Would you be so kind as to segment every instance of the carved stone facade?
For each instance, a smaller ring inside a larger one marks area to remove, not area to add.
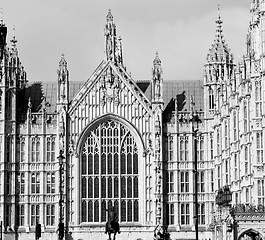
[[[66,228],[65,239],[105,239],[106,209],[113,205],[120,223],[121,233],[117,238],[142,239],[159,239],[162,233],[169,233],[170,239],[195,239],[194,213],[194,172],[195,142],[197,142],[198,178],[198,218],[200,239],[233,239],[235,235],[229,229],[231,225],[236,225],[238,239],[247,239],[255,236],[264,239],[262,226],[264,219],[262,214],[265,197],[264,153],[264,84],[263,77],[265,43],[259,33],[263,34],[265,5],[264,1],[254,1],[251,6],[252,19],[248,36],[248,51],[242,62],[237,66],[224,38],[220,15],[216,21],[217,29],[215,40],[208,53],[203,83],[199,81],[164,81],[161,61],[157,52],[153,63],[152,74],[149,81],[134,81],[123,64],[121,37],[117,37],[117,30],[110,10],[107,15],[105,30],[105,50],[106,56],[86,82],[70,82],[66,59],[62,54],[57,73],[57,83],[27,83],[25,72],[19,60],[15,36],[12,41],[12,48],[8,49],[6,42],[7,27],[1,22],[0,28],[0,164],[0,219],[3,223],[4,236],[8,239],[35,239],[35,226],[38,221],[42,227],[42,239],[56,239],[60,212],[59,206],[60,194],[59,187],[63,188],[63,220]],[[231,209],[215,207],[215,195],[218,190],[228,184],[232,192],[232,205],[243,203],[260,206],[244,213],[238,209],[231,213]],[[192,119],[195,113],[202,121],[197,126],[195,137]],[[60,177],[59,152],[65,157],[62,164],[64,171]]]
[[[239,64],[235,64],[233,56],[224,39],[222,28],[222,21],[220,16],[217,21],[217,29],[216,38],[207,56],[207,62],[205,66],[204,83],[205,87],[204,91],[205,95],[205,116],[212,133],[215,147],[214,151],[215,191],[225,186],[229,186],[232,193],[232,205],[235,212],[235,228],[230,231],[226,230],[230,216],[228,209],[218,207],[213,219],[217,219],[220,212],[225,216],[218,223],[213,221],[213,225],[221,229],[215,231],[215,239],[264,239],[264,235],[262,227],[261,227],[265,220],[260,216],[264,215],[264,162],[264,60],[265,46],[264,42],[265,22],[265,4],[264,0],[260,1],[253,0],[251,4],[251,19],[247,36],[247,50],[242,60]],[[243,211],[238,208],[245,206]],[[222,231],[222,236],[216,233]]]

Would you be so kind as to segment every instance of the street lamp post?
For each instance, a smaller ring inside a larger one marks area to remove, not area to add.
[[[59,160],[59,226],[58,230],[59,240],[62,240],[64,237],[64,231],[63,214],[63,194],[64,190],[63,181],[63,160],[66,158],[63,156],[63,152],[61,149],[59,155],[57,159]]]
[[[197,161],[198,163],[197,154],[197,135],[199,124],[201,121],[198,115],[199,114],[194,114],[193,110],[192,112],[192,119],[190,120],[192,124],[192,133],[194,145],[194,165],[193,169],[194,175],[194,214],[195,234],[195,239],[197,240],[199,239],[198,223],[198,170]],[[196,126],[193,125],[195,124]]]
[[[2,226],[2,222],[1,220],[0,227],[0,239],[3,240],[3,233]]]

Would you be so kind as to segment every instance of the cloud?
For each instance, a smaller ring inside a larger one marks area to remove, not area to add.
[[[9,40],[11,37],[10,30],[13,24],[16,26],[16,33],[20,57],[31,82],[36,80],[49,81],[56,81],[56,72],[61,54],[65,53],[66,58],[70,72],[70,78],[74,81],[85,81],[94,70],[104,57],[104,38],[103,31],[108,8],[112,9],[114,20],[117,26],[118,34],[122,36],[125,62],[134,79],[150,79],[151,75],[152,62],[155,56],[155,52],[159,51],[164,71],[164,79],[201,79],[207,52],[213,42],[215,33],[215,21],[217,17],[217,1],[207,0],[192,0],[188,1],[166,0],[136,0],[132,1],[116,0],[99,0],[95,1],[89,0],[43,0],[4,0],[5,21],[9,29]],[[235,56],[242,55],[249,16],[247,0],[223,0],[222,15],[224,22],[224,31],[225,37]]]

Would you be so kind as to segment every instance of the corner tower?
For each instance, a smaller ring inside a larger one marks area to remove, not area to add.
[[[227,45],[223,34],[222,23],[223,23],[220,16],[220,10],[219,15],[216,21],[216,33],[214,41],[207,55],[204,73],[204,96],[205,118],[208,119],[213,118],[214,110],[220,111],[219,110],[221,103],[220,101],[227,102],[227,96],[228,86],[233,75],[235,65],[233,62],[233,56],[230,50]],[[218,95],[222,96],[222,99],[219,99]]]

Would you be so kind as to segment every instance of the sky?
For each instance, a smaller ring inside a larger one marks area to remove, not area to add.
[[[237,63],[245,52],[245,43],[250,17],[249,9],[251,0],[22,0],[1,0],[0,5],[2,9],[4,22],[8,28],[8,45],[11,46],[10,40],[14,33],[18,41],[17,46],[22,64],[25,68],[30,83],[37,81],[57,82],[57,71],[60,58],[63,53],[67,61],[71,81],[86,81],[105,56],[104,49],[104,29],[108,9],[111,9],[118,33],[122,38],[124,62],[128,71],[135,80],[150,80],[152,65],[157,50],[162,63],[164,80],[192,80],[203,79],[203,69],[208,51],[214,41],[216,26],[215,22],[218,16],[218,4],[220,4],[220,14],[223,21],[223,30],[226,41]]]

